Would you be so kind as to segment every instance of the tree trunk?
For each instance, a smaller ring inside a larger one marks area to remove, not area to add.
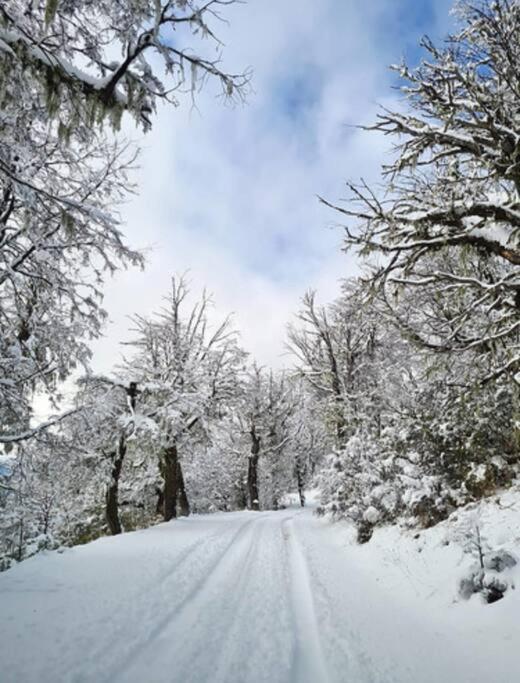
[[[191,511],[186,489],[180,461],[177,456],[177,478],[178,492],[179,512],[179,516],[189,516]]]
[[[173,444],[164,449],[161,465],[161,471],[164,481],[163,504],[163,517],[166,522],[176,517],[178,481],[178,470],[177,466],[178,462],[177,449],[175,442]]]
[[[156,514],[159,515],[163,513],[164,505],[164,491],[162,487],[156,487],[157,500],[156,507]]]
[[[296,471],[298,491],[300,502],[301,507],[305,506],[304,482],[303,472],[300,464],[297,464]]]
[[[124,432],[120,436],[116,452],[112,453],[113,464],[110,483],[107,490],[106,497],[106,518],[108,526],[112,535],[116,535],[121,533],[122,529],[119,517],[118,500],[119,483],[123,462],[127,450],[126,443],[126,438]]]
[[[248,486],[248,509],[253,510],[259,510],[258,474],[258,456],[251,455],[249,459],[247,488]]]
[[[247,484],[248,496],[248,509],[255,510],[259,510],[258,470],[258,464],[261,440],[259,436],[256,435],[255,427],[253,426],[250,433],[252,441],[251,452],[249,459]]]
[[[330,371],[331,375],[331,385],[334,396],[335,406],[335,417],[337,444],[340,449],[343,445],[346,437],[346,424],[344,416],[344,404],[340,376],[332,342],[330,336],[329,331],[322,333],[322,337],[326,345],[329,358]]]

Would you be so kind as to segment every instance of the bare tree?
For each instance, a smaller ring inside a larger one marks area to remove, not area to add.
[[[176,105],[186,94],[190,98],[211,79],[218,83],[225,98],[240,99],[246,94],[249,75],[224,72],[220,62],[220,43],[212,27],[235,0],[211,0],[202,4],[191,0],[146,0],[117,2],[5,0],[0,7],[0,105],[2,112],[0,131],[0,325],[0,438],[8,443],[34,435],[31,419],[32,391],[46,392],[52,401],[58,394],[56,387],[79,366],[87,367],[90,355],[88,341],[99,336],[106,314],[101,305],[104,279],[120,267],[143,264],[142,256],[126,246],[117,211],[120,203],[134,189],[128,177],[136,157],[135,149],[112,137],[126,111],[146,130],[151,126],[152,115],[160,101]],[[162,61],[165,73],[159,76],[158,64]]]
[[[236,344],[236,335],[227,319],[212,329],[208,320],[208,311],[211,301],[206,292],[191,307],[188,301],[189,289],[185,277],[172,278],[172,287],[165,308],[150,318],[138,316],[134,318],[136,338],[130,345],[137,349],[136,355],[126,363],[125,372],[137,381],[142,391],[141,398],[146,413],[157,425],[156,440],[158,445],[160,469],[164,482],[162,501],[164,519],[168,520],[176,516],[178,506],[180,514],[189,515],[190,508],[184,480],[180,451],[186,441],[204,437],[208,420],[224,408],[225,401],[236,389],[236,375],[245,356]]]
[[[105,494],[105,517],[111,535],[118,535],[123,531],[119,513],[119,489],[123,466],[128,446],[128,440],[136,433],[136,415],[138,388],[136,382],[131,382],[127,385],[105,376],[88,376],[84,377],[78,382],[80,389],[75,399],[77,404],[77,412],[69,422],[69,430],[71,440],[77,444],[86,444],[82,447],[98,455],[104,462],[108,463],[108,478]]]
[[[242,404],[239,410],[239,424],[248,444],[246,491],[246,501],[248,509],[257,510],[261,508],[262,497],[266,500],[268,505],[276,509],[280,502],[281,493],[287,491],[288,480],[292,480],[294,468],[291,448],[292,428],[291,417],[295,408],[295,400],[294,393],[290,384],[283,375],[278,376],[255,365],[251,371],[244,389]],[[262,492],[260,464],[261,458],[265,464],[264,471],[264,489]]]
[[[6,0],[0,8],[0,38],[4,47],[0,53],[0,70],[5,78],[20,79],[22,85],[29,83],[32,90],[36,86],[45,96],[49,113],[60,119],[63,129],[68,132],[81,123],[93,128],[107,117],[111,126],[118,127],[123,112],[128,111],[145,130],[151,126],[151,116],[161,99],[176,106],[179,94],[187,88],[192,95],[211,78],[219,83],[224,96],[228,98],[243,98],[249,81],[249,74],[235,74],[224,71],[220,62],[222,44],[210,24],[222,19],[220,12],[234,4],[236,0],[210,0],[204,3],[193,0],[141,0],[137,2],[102,0],[93,4],[85,0],[64,3],[53,0],[36,3],[24,0]],[[217,47],[217,57],[209,56],[203,41]],[[161,77],[157,65],[161,60],[164,67]],[[197,47],[190,45],[195,40]]]
[[[346,229],[346,249],[357,247],[363,256],[382,255],[370,278],[372,284],[384,289],[389,308],[403,290],[426,288],[438,299],[437,313],[441,313],[432,335],[427,328],[429,311],[407,327],[418,341],[440,352],[472,350],[489,364],[481,379],[493,379],[506,372],[513,377],[520,367],[518,352],[520,296],[519,264],[520,194],[520,141],[517,128],[517,114],[520,98],[520,47],[515,37],[520,30],[520,5],[509,0],[479,2],[463,1],[456,8],[461,25],[460,31],[448,39],[446,47],[439,48],[426,38],[422,43],[429,56],[415,71],[404,65],[395,68],[404,82],[402,90],[408,108],[403,112],[383,110],[375,124],[366,128],[385,133],[397,141],[395,160],[383,169],[389,184],[383,196],[365,184],[350,184],[351,202],[334,208],[349,219]],[[463,305],[454,307],[457,298]]]
[[[363,313],[364,302],[361,289],[352,282],[345,282],[343,289],[343,295],[329,307],[317,306],[314,292],[309,292],[303,297],[302,308],[296,317],[299,324],[290,324],[288,331],[289,349],[296,357],[298,371],[315,391],[318,398],[327,401],[329,416],[338,446],[342,445],[353,427],[352,406],[355,401],[360,383],[368,383],[367,362],[376,339],[377,325],[368,312]]]

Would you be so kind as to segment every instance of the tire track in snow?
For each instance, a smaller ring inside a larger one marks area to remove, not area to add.
[[[289,571],[289,586],[292,604],[294,635],[292,670],[292,682],[297,683],[329,683],[329,676],[322,648],[320,633],[315,608],[310,575],[304,553],[295,533],[292,518],[282,520],[282,527],[287,555]]]
[[[135,619],[135,606],[139,601],[143,593],[153,594],[162,589],[168,582],[177,578],[180,572],[198,556],[207,552],[207,547],[212,545],[217,538],[222,537],[222,532],[214,533],[203,539],[188,544],[169,566],[161,571],[136,590],[128,593],[121,597],[119,604],[114,604],[112,608],[118,622],[112,626],[110,639],[91,652],[91,658],[95,661],[103,661],[105,657],[116,649],[123,642],[131,642],[133,633],[127,633]],[[154,612],[156,605],[149,604],[150,611]],[[171,533],[175,533],[174,527]]]
[[[201,590],[196,592],[191,600],[175,617],[172,630],[181,630],[193,633],[195,629],[198,637],[185,639],[182,656],[184,667],[179,669],[179,679],[186,683],[199,683],[207,681],[214,683],[230,683],[238,680],[229,676],[229,665],[242,660],[243,654],[241,646],[248,620],[242,621],[240,617],[244,605],[248,603],[248,589],[258,557],[262,549],[261,539],[263,532],[260,515],[247,530],[247,536],[239,541],[244,549],[236,548],[228,562],[223,562]],[[201,662],[196,659],[202,649],[204,656]],[[238,638],[234,638],[236,625],[239,627]],[[231,646],[232,658],[225,656]]]
[[[189,619],[186,614],[196,601],[200,606],[200,613],[204,614],[207,604],[204,597],[206,592],[215,582],[218,586],[220,578],[225,579],[231,573],[230,569],[235,563],[242,567],[250,557],[253,549],[255,538],[253,534],[248,537],[248,530],[262,517],[256,517],[242,524],[233,534],[216,558],[209,556],[206,570],[195,582],[187,594],[178,602],[162,614],[160,618],[154,620],[152,629],[148,631],[146,639],[139,643],[135,644],[131,654],[121,663],[116,666],[106,680],[113,681],[119,680],[124,681],[129,680],[126,674],[135,666],[139,667],[143,663],[148,651],[160,640],[163,633],[169,629],[174,630],[177,626],[181,632],[189,628]],[[176,660],[182,653],[170,651],[176,669],[180,663]],[[210,627],[215,628],[213,622]],[[181,680],[188,680],[181,676]],[[225,596],[230,597],[225,591]],[[174,638],[172,645],[176,642]]]
[[[283,559],[284,549],[281,520],[270,515],[254,527],[255,540],[253,552],[245,567],[241,567],[240,579],[234,588],[233,609],[228,612],[228,618],[224,626],[225,638],[222,638],[214,669],[208,678],[193,679],[198,683],[208,680],[215,683],[287,683],[290,679],[292,634],[290,612],[290,602],[287,594]]]
[[[362,643],[356,623],[356,609],[352,613],[350,597],[345,600],[356,587],[347,577],[346,554],[344,549],[329,545],[323,528],[314,520],[307,519],[301,529],[300,543],[307,560],[307,566],[312,585],[316,612],[319,617],[320,630],[324,635],[324,649],[329,671],[329,678],[333,681],[343,682],[347,676],[350,681],[369,683],[403,683],[402,679],[396,679],[394,668],[386,666],[373,658]],[[345,567],[338,575],[339,566]]]
[[[155,576],[154,579],[149,582],[147,586],[140,587],[140,591],[135,593],[136,597],[142,594],[143,590],[155,590],[169,580],[179,574],[187,564],[191,563],[196,555],[204,554],[208,546],[212,546],[217,539],[222,537],[222,533],[219,532],[211,534],[202,540],[197,540],[187,545],[181,555],[175,558],[174,562],[168,567]],[[175,533],[175,527],[172,527],[172,533]]]

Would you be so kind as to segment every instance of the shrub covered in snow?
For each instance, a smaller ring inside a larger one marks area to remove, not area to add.
[[[466,552],[474,558],[475,562],[459,582],[459,595],[464,599],[468,599],[475,594],[480,594],[486,603],[492,603],[501,599],[509,588],[515,588],[514,581],[510,571],[517,565],[518,561],[515,555],[505,548],[494,549],[487,538],[477,508],[475,512],[465,515],[462,522],[458,526],[454,536]]]
[[[388,408],[359,416],[363,423],[341,449],[330,455],[321,476],[322,503],[319,512],[337,519],[349,519],[363,527],[395,522],[427,528],[444,519],[455,509],[493,494],[500,488],[509,485],[516,475],[519,452],[515,437],[514,390],[505,383],[491,388],[443,388],[437,380],[433,386],[423,385],[402,400],[393,414]],[[408,409],[413,401],[413,410]]]

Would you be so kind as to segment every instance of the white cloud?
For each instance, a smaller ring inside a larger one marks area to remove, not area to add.
[[[355,261],[340,252],[341,231],[328,228],[337,218],[317,202],[316,193],[334,200],[344,195],[344,179],[376,176],[388,142],[345,125],[374,120],[378,102],[391,98],[389,65],[420,37],[421,26],[406,24],[409,9],[418,7],[413,0],[375,0],[363,3],[331,0],[250,0],[249,4],[235,6],[229,13],[230,24],[221,26],[220,34],[226,44],[225,61],[233,71],[250,65],[255,68],[254,91],[247,107],[225,108],[207,91],[198,98],[198,112],[191,109],[188,102],[178,110],[162,109],[152,131],[143,141],[142,165],[137,178],[141,193],[124,208],[125,232],[133,246],[151,246],[146,272],[121,272],[107,286],[105,303],[111,318],[106,337],[95,344],[94,367],[105,370],[118,358],[120,340],[128,339],[128,314],[146,314],[157,308],[173,274],[189,270],[195,291],[206,285],[215,295],[217,316],[233,312],[245,346],[262,364],[283,365],[285,327],[307,286],[319,288],[322,299],[331,299],[338,290],[338,279],[355,272]],[[448,1],[423,3],[426,9],[430,6],[431,34],[435,35],[446,16]]]

